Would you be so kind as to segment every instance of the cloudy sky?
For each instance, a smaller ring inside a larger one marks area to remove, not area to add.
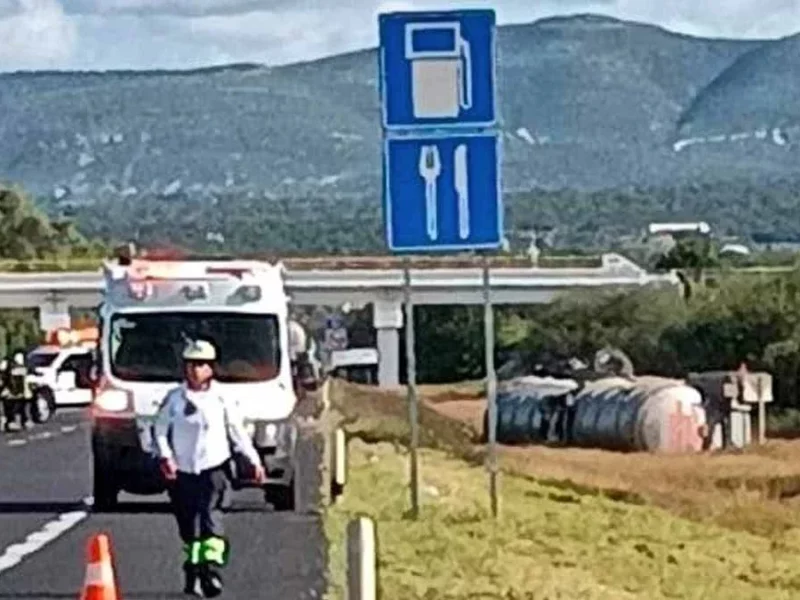
[[[800,31],[800,0],[369,0],[0,0],[0,70],[33,69],[185,68],[230,62],[286,63],[374,45],[376,41],[376,14],[389,10],[478,7],[494,6],[501,23],[529,22],[549,15],[591,12],[654,23],[689,34],[730,37],[778,37]]]

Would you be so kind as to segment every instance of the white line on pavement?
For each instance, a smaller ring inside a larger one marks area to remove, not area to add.
[[[49,439],[57,437],[63,434],[73,433],[79,429],[79,425],[68,425],[60,427],[59,431],[44,431],[37,433],[33,433],[24,438],[11,439],[6,442],[7,445],[13,447],[26,445],[28,442]]]
[[[27,556],[39,550],[65,533],[82,521],[88,516],[88,511],[78,510],[61,514],[55,519],[43,525],[41,529],[28,535],[24,541],[7,547],[0,556],[0,573],[12,568],[17,565]],[[88,506],[87,498],[82,501]]]

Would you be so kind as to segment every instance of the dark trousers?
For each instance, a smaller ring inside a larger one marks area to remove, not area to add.
[[[7,429],[12,425],[18,422],[21,427],[25,427],[29,420],[30,402],[20,398],[21,399],[2,400],[2,413],[4,414],[6,421],[5,425]]]
[[[196,474],[178,472],[177,477],[170,490],[173,510],[177,521],[180,536],[185,545],[188,562],[196,563],[211,562],[219,563],[221,561],[204,559],[202,555],[195,559],[191,558],[192,546],[198,544],[204,545],[214,540],[224,540],[224,530],[222,522],[221,507],[228,481],[227,463]],[[199,552],[206,552],[203,547]]]

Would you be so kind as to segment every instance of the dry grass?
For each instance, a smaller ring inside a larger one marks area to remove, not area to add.
[[[482,399],[485,394],[485,382],[480,381],[468,381],[459,383],[442,385],[422,385],[418,386],[420,398],[431,404],[478,400]],[[400,392],[405,394],[405,388]]]
[[[800,512],[792,499],[800,490],[800,448],[794,448],[794,460],[782,460],[754,453],[735,455],[669,457],[665,456],[622,454],[592,450],[539,448],[505,448],[500,451],[504,469],[530,476],[542,482],[605,495],[630,502],[647,503],[664,508],[677,515],[778,539],[797,524]]]
[[[331,401],[335,409],[343,416],[348,433],[369,442],[390,442],[398,446],[408,444],[409,436],[407,403],[403,391],[381,390],[371,386],[361,386],[333,380],[331,390]],[[449,418],[430,408],[426,399],[426,394],[422,391],[419,416],[421,444],[429,448],[444,450],[470,460],[479,460],[483,454],[482,449],[473,445],[474,439],[474,431],[470,426],[454,419]]]
[[[433,450],[421,450],[421,516],[416,522],[405,517],[408,504],[407,456],[389,443],[368,444],[353,438],[349,445],[349,478],[343,501],[327,513],[326,531],[330,541],[332,584],[327,597],[338,600],[345,598],[343,585],[345,563],[343,534],[348,520],[361,515],[371,516],[377,523],[380,597],[432,600],[476,599],[490,600],[635,600],[735,600],[796,598],[800,590],[798,541],[777,544],[763,537],[684,520],[657,508],[616,502],[610,499],[561,490],[509,474],[502,478],[501,518],[495,523],[488,514],[486,480],[482,469]]]
[[[781,540],[795,535],[794,527],[800,520],[800,441],[770,441],[765,447],[754,447],[740,453],[675,456],[619,453],[595,450],[536,447],[500,447],[501,466],[505,471],[583,494],[598,494],[632,503],[655,505],[679,516]],[[480,383],[455,386],[421,386],[421,445],[446,451],[475,463],[481,461],[486,449],[476,443],[483,413],[484,401],[472,399],[480,395]],[[406,444],[408,439],[407,415],[404,391],[379,391],[374,388],[336,382],[333,394],[340,408],[350,421],[348,428],[351,433],[370,441],[390,440],[398,445]]]
[[[479,463],[484,449],[475,445],[475,432],[469,423],[481,410],[480,401],[464,400],[465,388],[456,388],[457,402],[447,403],[447,391],[428,386],[421,392],[421,517],[416,521],[407,518],[408,501],[407,414],[403,395],[334,381],[331,396],[333,407],[345,415],[350,436],[348,482],[343,501],[327,512],[325,524],[330,543],[331,600],[344,599],[344,533],[348,519],[365,514],[376,520],[379,546],[379,584],[382,598],[517,600],[667,600],[714,600],[787,599],[800,597],[800,534],[794,526],[800,512],[789,490],[800,474],[800,443],[778,442],[740,454],[675,457],[625,454],[589,450],[538,448],[506,448],[502,449],[501,516],[496,523],[488,516],[487,478]]]

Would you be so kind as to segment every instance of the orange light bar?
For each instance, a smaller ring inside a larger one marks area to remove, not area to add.
[[[152,262],[148,260],[136,259],[128,268],[127,277],[130,282],[141,282],[165,280],[196,280],[201,281],[210,276],[230,276],[242,279],[245,274],[253,274],[252,268],[245,266],[229,266],[223,265],[203,267],[199,265],[188,262],[158,261]]]
[[[62,347],[66,347],[92,343],[97,343],[99,340],[99,328],[95,327],[89,327],[81,329],[70,329],[62,328],[46,333],[46,343]]]
[[[128,279],[131,281],[141,282],[177,279],[198,278],[197,269],[187,268],[186,263],[167,261],[157,261],[153,262],[146,260],[134,260],[128,270]]]

